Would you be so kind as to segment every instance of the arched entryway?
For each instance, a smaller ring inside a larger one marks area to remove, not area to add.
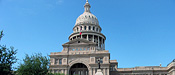
[[[73,65],[72,65],[69,72],[70,74],[71,75],[88,75],[88,70],[87,66],[81,63],[77,63]]]

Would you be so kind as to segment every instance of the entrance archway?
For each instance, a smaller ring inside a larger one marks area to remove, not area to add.
[[[71,75],[88,75],[88,70],[87,66],[81,63],[77,63],[73,65],[72,65],[69,72],[70,74]]]

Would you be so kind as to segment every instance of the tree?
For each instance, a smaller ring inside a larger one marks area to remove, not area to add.
[[[48,64],[49,66],[49,60],[50,62],[49,58],[45,57],[47,56],[42,56],[42,54],[40,53],[36,53],[38,54],[34,54],[30,56],[27,54],[26,55],[24,59],[23,58],[23,63],[21,63],[17,70],[17,74],[20,75],[44,75],[48,74],[49,70]]]
[[[6,48],[6,46],[4,45],[0,45],[0,75],[12,75],[12,64],[16,63],[17,59],[15,55],[17,52],[17,50],[14,50],[14,47]],[[1,38],[3,37],[3,31],[1,31],[0,36],[0,40],[1,42]]]

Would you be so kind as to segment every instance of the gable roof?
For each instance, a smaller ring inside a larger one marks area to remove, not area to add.
[[[79,39],[75,39],[63,44],[62,46],[73,45],[81,45],[79,44],[84,45],[95,45],[97,44],[91,41],[89,41],[85,39],[77,38]],[[80,41],[80,43],[77,42]]]

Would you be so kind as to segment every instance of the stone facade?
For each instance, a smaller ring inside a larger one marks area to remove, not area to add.
[[[84,6],[85,10],[84,13],[79,16],[76,21],[75,25],[73,29],[73,33],[69,36],[69,42],[66,43],[61,46],[63,46],[63,50],[60,52],[53,52],[49,55],[50,57],[50,68],[53,73],[63,73],[66,75],[76,75],[74,74],[81,75],[95,75],[96,71],[97,73],[98,65],[97,60],[100,60],[101,66],[101,70],[103,74],[104,75],[175,75],[175,61],[171,62],[167,67],[155,66],[136,67],[132,68],[118,68],[118,62],[115,60],[110,60],[110,54],[108,50],[105,50],[105,43],[106,37],[101,32],[102,29],[99,24],[97,17],[90,12],[90,5],[87,0],[86,3]]]

